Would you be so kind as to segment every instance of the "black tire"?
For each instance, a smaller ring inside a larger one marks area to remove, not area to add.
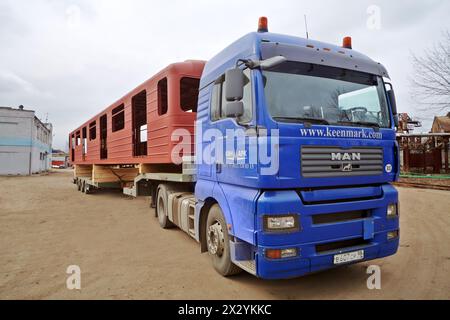
[[[163,184],[162,184],[158,186],[158,187],[156,203],[156,212],[157,216],[160,226],[164,229],[168,229],[173,227],[174,225],[169,221],[168,216],[168,199],[167,186]]]
[[[86,185],[85,181],[83,181],[81,187],[81,191],[82,193],[86,193]]]
[[[207,219],[205,227],[205,233],[207,241],[208,252],[211,257],[213,266],[218,273],[225,277],[235,275],[243,271],[231,261],[230,252],[229,236],[226,222],[221,209],[219,205],[215,204],[210,208]],[[221,229],[221,237],[218,238],[218,244],[220,242],[222,246],[220,250],[214,251],[211,247],[208,242],[212,237],[210,229],[212,227]]]
[[[87,194],[87,195],[92,194],[92,186],[88,184],[85,184],[84,189],[84,193]]]
[[[81,191],[81,180],[78,180],[77,183],[77,190],[80,191]]]

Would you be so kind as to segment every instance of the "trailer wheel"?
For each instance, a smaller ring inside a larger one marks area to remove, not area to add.
[[[92,189],[91,185],[87,184],[85,184],[84,189],[84,193],[87,194],[87,195],[92,193]]]
[[[78,179],[77,182],[77,187],[78,191],[81,191],[81,184],[82,184],[81,180]]]
[[[210,208],[206,223],[206,229],[205,231],[208,251],[215,269],[218,273],[224,276],[231,276],[240,273],[242,270],[231,261],[230,252],[229,236],[226,222],[221,209],[217,203]]]
[[[174,226],[170,221],[168,218],[168,203],[167,186],[163,184],[162,184],[158,186],[157,196],[156,211],[158,219],[160,226],[164,229],[168,229]]]
[[[86,185],[85,181],[83,181],[81,187],[81,191],[82,193],[86,193]]]

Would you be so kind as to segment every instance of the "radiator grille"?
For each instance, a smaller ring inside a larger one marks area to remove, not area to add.
[[[301,150],[301,166],[302,176],[306,178],[346,177],[353,176],[362,176],[379,175],[383,173],[383,148],[359,148],[345,149],[337,147],[331,147],[303,146]]]

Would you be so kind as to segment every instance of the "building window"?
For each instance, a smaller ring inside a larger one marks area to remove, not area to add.
[[[123,104],[119,106],[112,110],[112,132],[115,132],[124,129],[125,122],[124,113],[124,106]]]
[[[158,82],[158,113],[160,116],[166,114],[168,110],[168,87],[167,78],[164,78]]]
[[[91,141],[96,139],[96,121],[92,121],[94,122],[90,123],[89,128],[89,140]]]
[[[186,112],[197,112],[197,108],[199,91],[199,87],[200,81],[199,79],[185,77],[180,80],[180,105],[182,110]]]

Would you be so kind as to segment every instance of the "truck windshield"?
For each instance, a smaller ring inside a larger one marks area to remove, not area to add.
[[[386,128],[390,127],[390,119],[387,104],[384,85],[381,77],[365,73],[338,68],[305,63],[293,62],[289,61],[270,69],[263,71],[266,99],[269,111],[274,120],[284,122],[308,122],[329,125],[382,127]]]

